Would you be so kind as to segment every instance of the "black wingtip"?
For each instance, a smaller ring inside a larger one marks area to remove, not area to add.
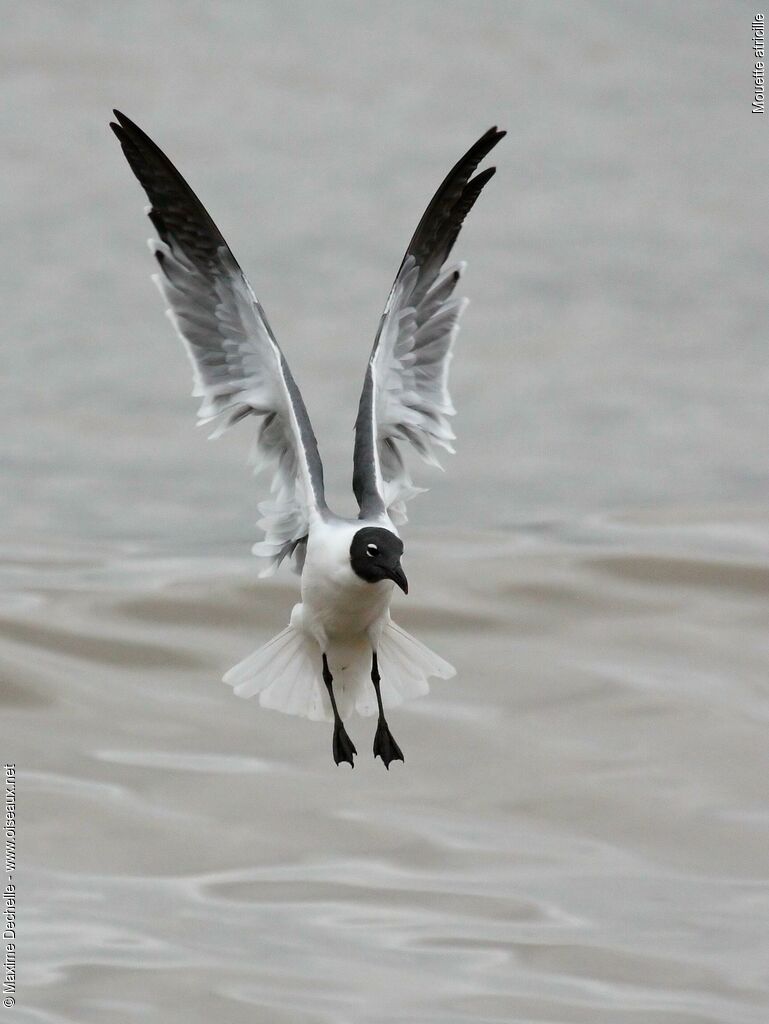
[[[481,159],[487,155],[507,134],[506,130],[500,129],[496,126],[492,126],[478,141],[475,145],[484,152]]]
[[[119,139],[132,141],[135,145],[141,143],[153,150],[158,150],[157,146],[146,134],[141,128],[126,115],[114,107],[113,112],[117,122],[110,122],[110,126]]]
[[[464,215],[465,217],[490,179],[496,174],[497,166],[491,166],[482,170],[469,180],[465,188],[462,199],[456,209],[464,209]]]
[[[116,120],[109,122],[109,126],[121,143],[129,138],[129,129],[137,127],[119,110],[113,107],[113,114]]]
[[[480,163],[507,133],[494,125],[476,140],[450,171],[434,195],[417,227],[407,250],[407,255],[413,255],[420,263],[429,259],[434,262],[436,268],[444,263],[449,254],[465,217],[474,204],[484,186],[495,173],[495,168],[486,168],[473,176]]]
[[[171,240],[193,261],[207,266],[216,259],[219,251],[226,243],[207,211],[175,166],[151,138],[137,125],[118,109],[114,109],[115,121],[109,123],[119,142],[130,167],[149,198],[151,206],[150,217],[162,241],[168,244]]]
[[[494,176],[497,170],[496,165],[484,169],[472,178],[470,180],[468,184],[472,185],[474,184],[481,189],[488,181],[488,180]]]
[[[503,129],[499,129],[498,126],[494,125],[487,130],[478,140],[478,144],[485,143],[490,143],[488,151],[496,145],[507,133],[507,131]]]

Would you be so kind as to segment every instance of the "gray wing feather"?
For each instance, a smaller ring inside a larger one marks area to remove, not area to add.
[[[472,177],[479,163],[506,133],[493,128],[484,134],[451,170],[429,204],[411,240],[385,306],[364,381],[356,423],[353,486],[362,518],[373,518],[387,511],[396,524],[406,521],[405,501],[422,490],[414,486],[405,465],[397,442],[408,441],[425,461],[438,466],[437,448],[452,452],[453,431],[448,420],[455,412],[447,386],[452,348],[466,300],[453,297],[465,264],[443,268],[463,222],[495,168],[489,168]]]
[[[197,197],[161,150],[128,118],[116,111],[117,123],[111,124],[131,167],[151,202],[149,214],[160,238],[149,242],[162,272],[154,278],[168,304],[168,313],[192,362],[195,395],[201,398],[198,423],[220,420],[214,436],[251,414],[261,419],[252,460],[258,472],[272,471],[271,500],[260,504],[265,539],[254,547],[254,553],[269,560],[263,575],[270,575],[287,555],[294,555],[295,568],[301,571],[311,509],[326,510],[322,463],[305,405],[261,307],[229,247]]]

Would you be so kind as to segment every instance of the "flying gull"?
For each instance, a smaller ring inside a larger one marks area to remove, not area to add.
[[[288,627],[224,675],[239,697],[259,696],[261,706],[318,720],[333,721],[333,758],[353,765],[357,751],[343,724],[353,710],[364,716],[379,715],[372,752],[387,766],[404,757],[385,719],[385,710],[428,691],[428,677],[451,678],[454,668],[390,619],[390,606],[394,585],[409,593],[401,561],[403,546],[397,528],[406,521],[405,502],[421,490],[413,484],[398,445],[408,441],[426,462],[437,465],[437,448],[453,452],[449,418],[454,412],[448,388],[449,362],[465,301],[453,295],[465,264],[444,266],[464,220],[496,168],[475,169],[506,133],[491,127],[457,162],[431,200],[411,240],[386,303],[366,370],[355,427],[353,490],[360,510],[357,519],[339,517],[325,503],[322,462],[304,401],[260,305],[233,254],[205,208],[164,153],[126,116],[116,110],[112,126],[131,168],[150,200],[149,216],[159,237],[149,242],[161,270],[154,278],[168,305],[168,314],[191,359],[200,423],[218,422],[214,436],[249,416],[257,417],[257,470],[271,470],[270,500],[259,504],[264,538],[252,551],[267,562],[261,576],[271,575],[288,556],[301,579],[301,602],[294,606]]]

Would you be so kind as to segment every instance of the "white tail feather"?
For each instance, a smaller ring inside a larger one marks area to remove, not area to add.
[[[322,677],[321,653],[315,640],[295,625],[289,625],[262,647],[244,659],[224,676],[224,681],[233,687],[236,695],[245,698],[258,695],[261,706],[314,720],[331,721],[332,715],[330,703]],[[382,632],[377,653],[381,682],[380,687],[384,708],[391,708],[429,692],[428,678],[432,676],[447,679],[455,675],[454,668],[423,644],[389,619]],[[334,692],[340,714],[344,720],[355,710],[361,716],[371,716],[378,710],[371,678],[371,649],[365,636],[352,641],[331,643],[327,654],[334,681]]]

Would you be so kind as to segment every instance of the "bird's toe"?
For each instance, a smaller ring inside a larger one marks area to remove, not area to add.
[[[389,770],[390,763],[394,760],[399,760],[404,761],[404,756],[399,746],[393,737],[385,720],[380,718],[375,735],[373,747],[373,751],[375,758],[380,756],[385,766]]]
[[[354,768],[354,762],[353,758],[357,753],[355,746],[347,733],[343,724],[340,719],[335,725],[333,739],[333,754],[335,762],[338,766],[341,762],[347,762]]]

